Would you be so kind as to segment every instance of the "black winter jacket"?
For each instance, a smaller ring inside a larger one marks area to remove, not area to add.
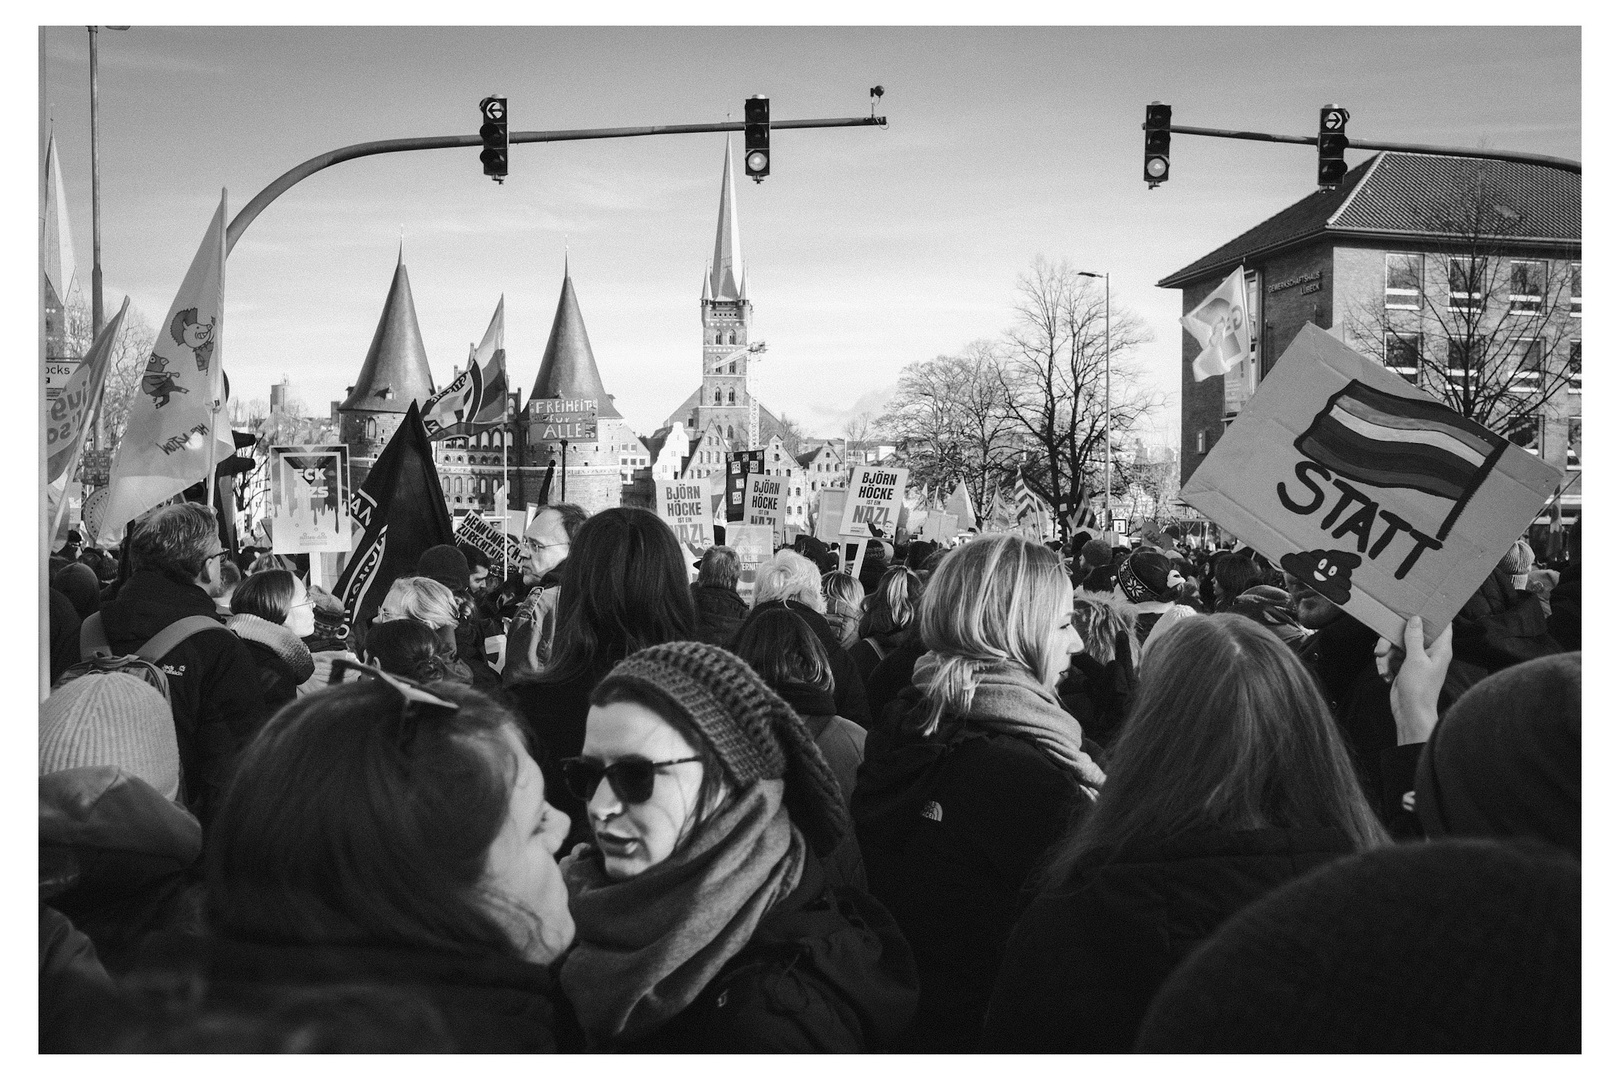
[[[865,728],[870,728],[874,719],[869,710],[864,684],[854,663],[823,615],[795,600],[782,601],[789,609],[800,615],[816,634],[827,653],[834,680],[834,696],[838,714]]]
[[[873,671],[866,687],[869,707],[874,717],[881,718],[891,703],[910,685],[915,664],[927,651],[914,623],[912,633],[879,663]]]
[[[243,642],[221,624],[218,630],[207,630],[187,638],[159,663],[168,678],[188,808],[207,826],[225,791],[237,755],[265,722],[267,714],[256,664]],[[219,618],[212,597],[194,584],[180,584],[155,571],[137,571],[127,580],[116,598],[101,606],[104,633],[115,655],[133,654],[152,637],[180,618],[197,614]]]
[[[1240,832],[1201,832],[1166,841],[1130,846],[1107,861],[1093,858],[1079,868],[1069,884],[1042,892],[1022,915],[1007,944],[979,1046],[985,1052],[1128,1053],[1154,995],[1179,962],[1238,910],[1288,881],[1354,849],[1339,829],[1265,830]]]
[[[913,734],[928,705],[913,687],[900,696],[868,736],[851,809],[873,896],[892,912],[916,955],[921,992],[918,1020],[905,1049],[944,1052],[974,1049],[1003,945],[1023,906],[1025,881],[1086,802],[1077,777],[1060,767],[1030,740],[992,732],[958,718],[944,717],[934,737]]]
[[[917,1008],[917,978],[910,948],[889,913],[869,896],[853,889],[828,886],[818,858],[809,854],[799,885],[761,920],[748,944],[722,968],[697,999],[651,1036],[614,1048],[634,1053],[858,1053],[894,1050]]]
[[[693,583],[690,587],[696,612],[696,640],[728,648],[734,634],[748,614],[748,607],[733,588]]]

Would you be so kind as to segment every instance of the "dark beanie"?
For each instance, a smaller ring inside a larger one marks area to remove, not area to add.
[[[1148,548],[1139,548],[1131,554],[1119,568],[1118,581],[1128,600],[1133,603],[1160,601],[1174,601],[1179,593],[1168,586],[1168,578],[1173,569],[1172,561],[1164,553]]]
[[[1506,668],[1475,684],[1452,705],[1431,734],[1419,761],[1415,786],[1416,809],[1427,836],[1530,837],[1546,841],[1581,857],[1581,653],[1575,652],[1542,657]]]
[[[1579,863],[1563,851],[1532,841],[1447,840],[1387,847],[1337,861],[1289,884],[1241,911],[1189,957],[1162,987],[1139,1030],[1136,1051],[1153,1053],[1578,1053],[1581,1049],[1581,873]]]
[[[455,545],[440,544],[429,548],[420,556],[417,566],[417,573],[443,584],[454,592],[464,591],[469,588],[470,570],[466,558]]]
[[[818,854],[827,854],[852,830],[838,780],[795,711],[742,660],[721,647],[694,642],[675,642],[644,648],[617,664],[596,689],[597,695],[617,684],[631,684],[654,693],[669,702],[709,743],[732,785],[743,790],[762,780],[784,779],[784,803],[793,822]]]
[[[84,563],[74,562],[61,568],[52,577],[51,586],[68,597],[81,620],[99,610],[100,583],[94,570]]]

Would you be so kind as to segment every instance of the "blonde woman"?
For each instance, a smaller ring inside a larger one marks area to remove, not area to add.
[[[849,649],[860,640],[859,629],[866,594],[863,586],[854,576],[846,572],[835,571],[824,574],[821,579],[826,618],[844,648]]]
[[[395,580],[373,619],[373,623],[385,623],[402,619],[412,619],[432,629],[440,641],[440,656],[446,666],[446,679],[471,685],[472,675],[467,665],[456,656],[456,630],[462,611],[459,601],[448,587],[430,578],[418,576],[406,576]]]
[[[873,895],[892,911],[915,950],[922,996],[917,1022],[905,1048],[923,1052],[971,1050],[976,1043],[1004,942],[1016,919],[1023,883],[1075,814],[1093,800],[1105,779],[1084,742],[1080,724],[1061,707],[1054,687],[1083,643],[1075,628],[1072,588],[1055,553],[1020,536],[978,537],[947,555],[929,581],[918,616],[926,653],[915,665],[912,683],[868,737],[851,808]]]
[[[757,609],[769,604],[784,606],[798,614],[813,630],[827,653],[834,680],[834,695],[838,714],[867,729],[873,720],[868,706],[863,680],[839,636],[826,617],[826,600],[822,593],[821,574],[814,561],[784,548],[776,552],[770,560],[760,566],[756,577],[753,607]]]

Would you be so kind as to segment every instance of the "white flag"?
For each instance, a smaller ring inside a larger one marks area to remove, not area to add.
[[[1195,308],[1181,319],[1182,326],[1202,345],[1202,350],[1193,363],[1193,372],[1196,380],[1224,374],[1250,355],[1252,327],[1248,310],[1244,270],[1241,265]]]
[[[235,451],[224,409],[224,379],[222,361],[224,272],[226,227],[226,196],[223,190],[221,200],[199,249],[158,332],[110,470],[109,496],[96,543],[107,547],[121,540],[126,523],[211,475],[216,462]]]

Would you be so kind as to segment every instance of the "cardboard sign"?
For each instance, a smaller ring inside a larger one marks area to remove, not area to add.
[[[738,522],[744,520],[743,502],[746,483],[750,474],[763,474],[765,450],[760,449],[726,453],[726,473],[725,500],[726,522]]]
[[[823,490],[820,495],[819,505],[813,534],[816,539],[826,542],[833,542],[838,539],[840,527],[842,523],[847,494],[845,490]]]
[[[534,442],[588,441],[597,439],[597,424],[598,404],[595,398],[539,398],[529,401],[531,430],[530,439]]]
[[[714,544],[710,478],[705,476],[686,479],[655,479],[656,512],[670,527],[680,541],[699,552],[705,551]]]
[[[867,546],[870,538],[840,537],[836,547],[839,560],[838,570],[858,577],[862,566]]]
[[[1557,470],[1479,424],[1462,417],[1379,365],[1368,361],[1312,324],[1306,325],[1184,488],[1181,498],[1387,639],[1400,643],[1406,618],[1416,614],[1424,619],[1426,642],[1432,642],[1527,527],[1560,481]]]
[[[758,570],[763,563],[770,560],[773,553],[772,530],[767,526],[734,524],[727,527],[728,546],[737,552],[741,566],[737,589],[738,593],[747,603],[752,604]]]
[[[943,512],[932,512],[922,527],[921,540],[936,542],[947,542],[955,536],[959,528],[957,515]]]
[[[744,513],[743,524],[748,525],[764,525],[772,528],[773,538],[780,535],[783,515],[783,505],[786,487],[784,478],[757,473],[751,473],[747,476],[744,491]]]
[[[881,536],[892,539],[896,531],[908,476],[908,469],[869,465],[861,465],[854,468],[839,534],[849,537],[874,535],[870,528],[875,527]]]
[[[508,567],[520,567],[524,565],[526,555],[520,542],[515,536],[503,531],[501,522],[487,520],[475,512],[469,512],[459,520],[454,536],[455,543],[465,543],[477,549],[490,558],[496,567],[500,567],[504,558]],[[503,521],[510,522],[511,518],[507,517]]]
[[[348,498],[348,447],[344,444],[270,447],[271,517],[272,554],[348,551],[353,547]]]

